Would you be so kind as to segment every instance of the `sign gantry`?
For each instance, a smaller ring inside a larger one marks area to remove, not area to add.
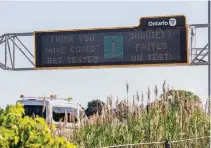
[[[204,48],[197,48],[194,44],[197,29],[201,27],[207,28],[208,24],[187,25],[185,16],[181,15],[176,16],[146,17],[141,18],[138,26],[114,28],[103,28],[80,30],[68,30],[46,31],[39,31],[24,33],[11,33],[0,36],[0,51],[4,47],[5,55],[3,60],[0,59],[0,68],[7,70],[31,70],[64,68],[90,68],[115,67],[148,66],[152,65],[154,66],[177,65],[207,65],[206,57],[208,56],[206,47]],[[25,67],[17,67],[16,60],[17,49],[21,53],[31,66]],[[34,38],[34,47],[28,49],[20,38],[24,36],[28,37],[30,36]]]

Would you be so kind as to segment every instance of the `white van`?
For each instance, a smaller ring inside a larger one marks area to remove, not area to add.
[[[81,106],[77,103],[74,103],[70,98],[68,99],[55,98],[57,97],[52,95],[49,97],[24,97],[24,95],[22,95],[19,97],[23,99],[16,101],[22,103],[24,106],[25,112],[25,116],[31,116],[31,118],[34,114],[36,116],[43,117],[46,121],[48,123],[52,123],[59,127],[60,123],[66,123],[66,127],[77,127],[80,123],[79,124],[80,120],[79,119]],[[66,121],[65,118],[65,114],[66,116]]]

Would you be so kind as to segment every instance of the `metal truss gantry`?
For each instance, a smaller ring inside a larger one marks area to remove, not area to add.
[[[209,65],[208,58],[209,54],[208,47],[208,38],[207,34],[208,30],[208,24],[191,24],[193,25],[189,25],[189,49],[188,47],[189,52],[189,56],[190,62],[189,60],[190,65]],[[206,44],[203,46],[198,47],[197,42],[199,41],[197,40],[202,41],[202,40],[206,41]],[[199,40],[197,37],[197,32],[201,33],[199,32],[205,31],[205,32],[202,36],[201,35]]]
[[[35,62],[35,56],[33,50],[34,47],[26,47],[26,45],[22,39],[19,38],[24,37],[32,37],[32,42],[33,40],[33,32],[28,32],[26,33],[7,33],[0,36],[0,53],[1,55],[2,51],[1,53],[2,49],[4,51],[3,56],[0,55],[0,69],[7,70],[15,71],[36,70],[34,60]],[[189,32],[188,36],[189,36],[188,42],[189,48],[188,47],[189,59],[189,63],[191,66],[198,65],[209,65],[208,60],[208,42],[202,47],[197,47],[197,34],[198,30],[204,29],[208,29],[208,24],[193,24],[189,25]],[[17,58],[17,52],[19,52],[20,53],[22,58],[26,59],[27,63],[31,65],[32,66],[23,66],[17,67],[17,61],[16,56]],[[198,40],[206,40],[207,38],[207,33],[205,33],[203,37]]]
[[[35,70],[35,63],[34,65],[35,58],[34,53],[31,51],[34,50],[26,47],[26,46],[20,38],[23,37],[29,37],[29,36],[33,37],[33,32],[28,32],[26,33],[7,33],[0,36],[0,50],[1,50],[1,47],[5,48],[4,49],[4,56],[0,57],[0,69],[7,70],[19,71],[24,70]],[[17,63],[16,56],[17,58],[17,53],[18,51],[20,55],[21,53],[21,58],[25,58],[27,61],[32,66],[23,67],[25,66],[17,67],[16,68]],[[1,45],[3,45],[2,47]]]

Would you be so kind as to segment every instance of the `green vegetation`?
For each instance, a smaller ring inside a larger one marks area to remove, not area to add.
[[[25,116],[23,118],[24,110],[21,104],[10,105],[4,110],[0,109],[0,147],[7,148],[75,148],[79,145],[83,145],[87,148],[97,148],[116,145],[127,144],[147,143],[154,142],[164,142],[167,138],[170,142],[173,148],[188,148],[192,147],[197,148],[206,148],[210,146],[210,141],[208,136],[210,135],[210,125],[209,114],[206,107],[203,107],[198,96],[189,91],[182,90],[166,89],[164,83],[162,95],[158,96],[158,91],[156,85],[154,90],[155,98],[152,102],[151,99],[151,93],[149,88],[146,97],[142,94],[136,93],[131,101],[128,96],[129,88],[128,82],[126,85],[127,99],[121,102],[115,102],[116,106],[116,111],[109,107],[112,105],[112,97],[108,97],[107,104],[99,100],[94,100],[89,102],[86,111],[90,118],[91,119],[80,118],[81,127],[68,131],[72,134],[61,133],[57,136],[64,136],[62,137],[58,137],[54,135],[55,127],[51,125],[47,125],[43,119],[38,117],[32,118]],[[164,144],[162,143],[156,144],[142,145],[142,148],[163,148]],[[205,138],[171,143],[171,141],[195,138],[197,137],[207,137]],[[144,105],[145,98],[147,102],[147,106]],[[140,145],[136,145],[135,147],[140,147]],[[128,100],[133,103],[128,103]],[[74,143],[77,145],[74,145],[70,143]]]
[[[0,147],[5,148],[75,148],[77,147],[67,141],[66,138],[62,137],[61,138],[53,136],[52,132],[54,129],[53,125],[52,127],[51,127],[46,124],[43,118],[36,117],[33,119],[27,116],[26,115],[23,119],[22,117],[24,113],[23,105],[19,103],[14,106],[14,105],[7,106],[6,110],[0,110]]]
[[[124,102],[120,103],[116,102],[117,112],[113,113],[111,109],[108,106],[112,99],[108,97],[108,103],[103,107],[101,115],[95,114],[97,115],[92,116],[90,120],[86,121],[82,121],[83,124],[80,130],[76,131],[75,136],[71,138],[73,141],[77,141],[77,143],[83,143],[87,148],[101,147],[125,144],[132,144],[154,142],[163,142],[167,138],[170,142],[175,140],[186,139],[205,136],[209,136],[210,134],[210,122],[208,113],[204,111],[200,102],[199,97],[195,95],[191,92],[182,90],[169,90],[164,87],[163,90],[163,94],[158,97],[158,91],[156,86],[154,91],[156,98],[151,104],[150,102],[151,96],[150,90],[148,90],[147,97],[148,106],[144,107],[143,102],[144,98],[143,93],[141,99],[138,94],[134,97],[132,102],[136,100],[141,100],[141,105],[137,105],[134,103],[131,106]],[[202,148],[209,147],[210,144],[209,137],[207,138],[189,141],[180,142],[176,142],[171,144],[173,148],[187,148],[191,147],[198,148]],[[149,145],[143,145],[147,148],[162,148],[165,146],[162,144],[153,144]],[[127,91],[128,89],[128,83],[127,85]]]

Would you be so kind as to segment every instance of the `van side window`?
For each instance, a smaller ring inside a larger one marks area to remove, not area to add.
[[[76,108],[64,107],[53,107],[53,119],[55,122],[59,122],[60,121],[64,122],[65,113],[66,111],[67,117],[67,122],[70,123],[76,123],[78,122],[77,115],[77,110]]]
[[[34,115],[32,114],[39,116],[39,117],[43,117],[45,120],[46,116],[46,107],[43,113],[43,109],[42,111],[43,107],[44,106],[38,105],[24,105],[24,107],[25,115],[28,116],[32,117]]]

